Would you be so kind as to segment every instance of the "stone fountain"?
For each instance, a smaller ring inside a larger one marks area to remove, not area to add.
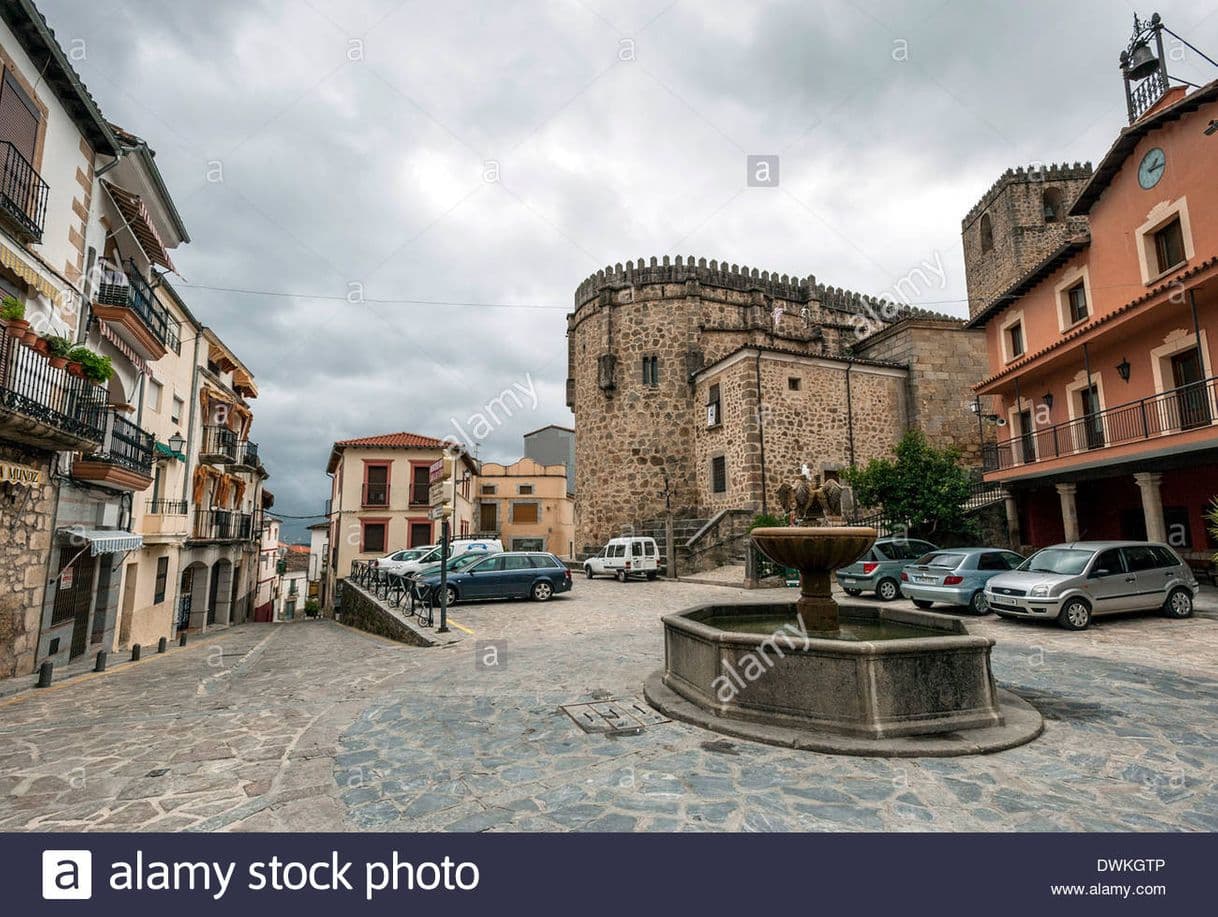
[[[973,754],[1009,748],[1034,739],[1044,727],[1039,713],[1017,696],[996,687],[989,662],[993,639],[969,634],[960,619],[944,615],[855,604],[839,606],[830,594],[831,572],[858,560],[876,540],[875,529],[831,524],[753,529],[752,542],[772,561],[800,571],[800,598],[794,603],[709,604],[664,617],[666,663],[645,685],[647,701],[667,715],[723,733],[764,742],[836,753],[900,756]]]

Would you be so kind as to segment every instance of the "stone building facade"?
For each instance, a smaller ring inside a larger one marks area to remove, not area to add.
[[[713,261],[665,258],[607,268],[580,284],[568,322],[568,404],[576,415],[576,551],[584,551],[670,510],[680,518],[710,517],[720,510],[772,510],[778,489],[806,464],[818,474],[887,454],[905,431],[930,415],[928,399],[954,386],[958,403],[986,360],[980,335],[962,332],[959,319],[913,312],[817,283],[815,277],[791,277]],[[967,447],[977,435],[974,426],[939,423],[936,441]],[[942,338],[943,353],[908,363],[919,343],[907,339],[928,333]],[[955,361],[956,345],[978,352]],[[914,318],[927,318],[935,327],[922,327]]]
[[[1021,277],[1078,234],[1086,232],[1087,219],[1068,215],[1069,208],[1092,175],[1091,163],[1036,165],[1006,170],[961,221],[970,319],[989,306]]]
[[[36,483],[18,482],[0,479],[0,505],[4,510],[0,527],[0,554],[5,562],[0,564],[0,679],[30,672],[34,669],[38,642],[40,613],[46,589],[46,557],[51,546],[56,488],[50,476],[54,454],[0,442],[0,468],[19,466],[38,470],[41,479]]]

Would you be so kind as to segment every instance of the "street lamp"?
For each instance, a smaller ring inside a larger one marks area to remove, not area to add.
[[[171,451],[181,456],[184,452],[186,442],[180,433],[176,433],[168,439],[168,445]]]

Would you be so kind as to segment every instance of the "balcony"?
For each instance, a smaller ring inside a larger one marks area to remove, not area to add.
[[[128,259],[125,272],[112,267],[103,272],[103,281],[99,284],[94,297],[93,312],[101,320],[106,322],[145,359],[152,361],[160,359],[170,350],[180,351],[180,343],[169,314],[157,301],[153,289],[140,273],[133,262]]]
[[[260,466],[258,445],[252,441],[242,440],[237,442],[235,452],[235,458],[233,462],[234,470],[250,472],[256,471]]]
[[[103,442],[106,411],[106,394],[103,388],[85,379],[72,376],[64,369],[55,369],[46,358],[6,334],[0,334],[0,437],[34,447],[52,450],[92,450]]]
[[[206,426],[203,431],[203,436],[199,456],[200,461],[210,464],[227,465],[236,463],[239,443],[236,433],[227,427],[219,426]]]
[[[146,511],[147,515],[166,516],[184,516],[188,514],[188,501],[179,501],[149,498],[146,502]]]
[[[7,141],[0,141],[0,215],[18,237],[28,243],[41,243],[49,186],[13,144]]]
[[[153,448],[155,437],[111,410],[106,417],[104,435],[100,448],[85,452],[74,460],[71,471],[73,478],[131,492],[142,492],[152,484]]]
[[[253,539],[257,531],[252,514],[238,512],[234,510],[200,510],[195,511],[190,538],[194,541],[217,542],[228,542],[249,541]]]
[[[384,482],[379,483],[366,483],[362,485],[361,507],[388,507],[390,503],[390,485]]]
[[[983,454],[985,472],[999,472],[1075,456],[1090,456],[1144,441],[1159,440],[1213,427],[1218,416],[1218,377],[1212,377],[1151,396],[1051,426],[1033,430],[997,443]]]

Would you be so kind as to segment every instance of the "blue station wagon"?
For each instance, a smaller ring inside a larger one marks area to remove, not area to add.
[[[571,573],[564,563],[552,554],[536,552],[503,552],[484,557],[477,562],[450,572],[447,579],[448,604],[465,601],[500,598],[530,598],[537,601],[547,601],[557,593],[569,591],[572,585]],[[419,576],[416,581],[421,591],[426,590],[437,591],[440,586],[440,572],[436,570]]]

